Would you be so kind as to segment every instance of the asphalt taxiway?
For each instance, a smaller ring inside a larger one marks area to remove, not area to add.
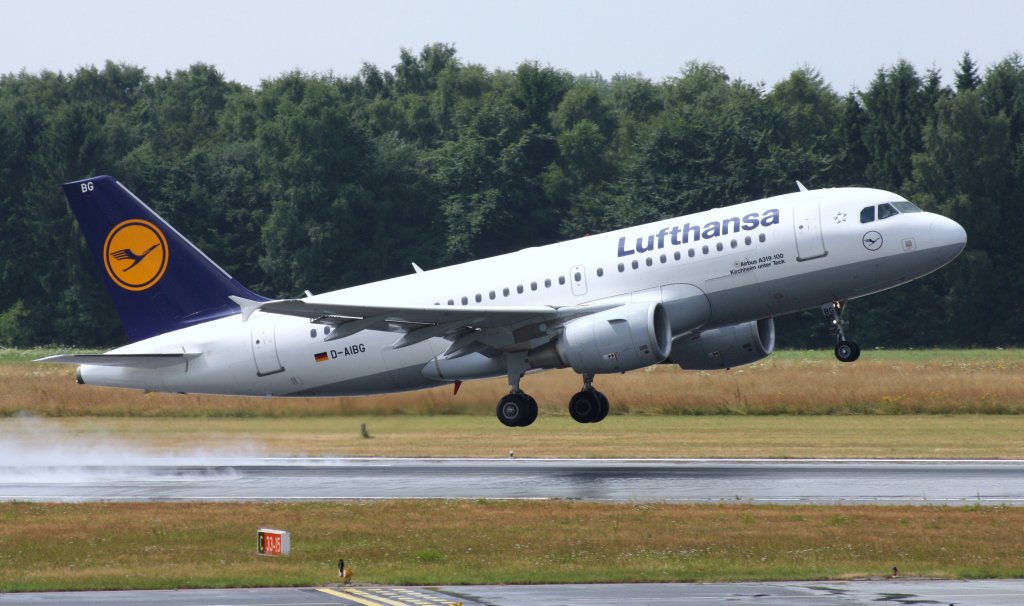
[[[609,501],[824,503],[1024,505],[1024,461],[820,460],[623,460],[299,458],[197,458],[151,457],[98,465],[78,465],[71,461],[0,466],[0,501],[212,501],[483,498],[500,499],[567,499]]]

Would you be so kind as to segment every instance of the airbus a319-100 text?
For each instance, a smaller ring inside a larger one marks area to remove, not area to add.
[[[888,289],[935,271],[952,260],[965,248],[966,231],[950,218],[923,211],[899,195],[875,189],[843,188],[796,192],[428,271],[416,267],[409,275],[302,298],[270,300],[251,291],[228,274],[116,180],[103,175],[66,184],[64,190],[131,342],[107,353],[54,355],[41,361],[78,364],[78,383],[155,391],[264,396],[346,396],[419,389],[486,377],[507,376],[511,391],[497,405],[498,420],[509,426],[527,426],[537,417],[537,402],[519,387],[528,371],[570,367],[582,376],[582,389],[569,400],[569,412],[577,422],[598,422],[608,414],[609,400],[593,387],[594,376],[668,363],[695,370],[729,368],[759,360],[772,353],[775,337],[773,317],[819,306],[836,335],[835,356],[846,363],[857,359],[861,350],[844,336],[842,314],[846,301]]]

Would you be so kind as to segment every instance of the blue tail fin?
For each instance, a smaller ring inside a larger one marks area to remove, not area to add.
[[[248,299],[267,300],[245,288],[112,177],[100,176],[65,184],[64,191],[119,314],[129,340],[134,341],[237,313],[240,308],[227,297],[234,295]]]

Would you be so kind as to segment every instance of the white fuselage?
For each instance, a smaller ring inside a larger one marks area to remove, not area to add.
[[[952,260],[962,250],[966,235],[956,222],[929,212],[908,212],[862,224],[861,209],[877,204],[904,200],[895,194],[873,189],[846,188],[799,192],[634,227],[312,296],[305,301],[367,305],[387,304],[477,306],[572,306],[619,300],[654,291],[670,298],[676,284],[704,292],[710,304],[710,317],[700,330],[752,321],[871,294],[928,274]],[[195,352],[202,355],[181,365],[159,369],[83,366],[80,375],[85,383],[159,391],[279,396],[312,395],[355,395],[425,388],[444,382],[505,374],[504,360],[470,356],[455,370],[442,375],[429,368],[451,343],[440,336],[400,349],[391,348],[400,334],[369,329],[335,341],[324,342],[325,327],[300,318],[257,312],[246,322],[234,315],[133,343],[109,353]],[[693,332],[690,326],[673,337]]]

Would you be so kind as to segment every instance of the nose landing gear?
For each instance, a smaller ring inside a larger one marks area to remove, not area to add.
[[[836,299],[820,307],[829,327],[830,333],[836,335],[837,343],[834,350],[836,358],[841,362],[855,362],[860,356],[860,348],[855,342],[846,340],[844,328],[848,324],[842,317],[847,301]]]

